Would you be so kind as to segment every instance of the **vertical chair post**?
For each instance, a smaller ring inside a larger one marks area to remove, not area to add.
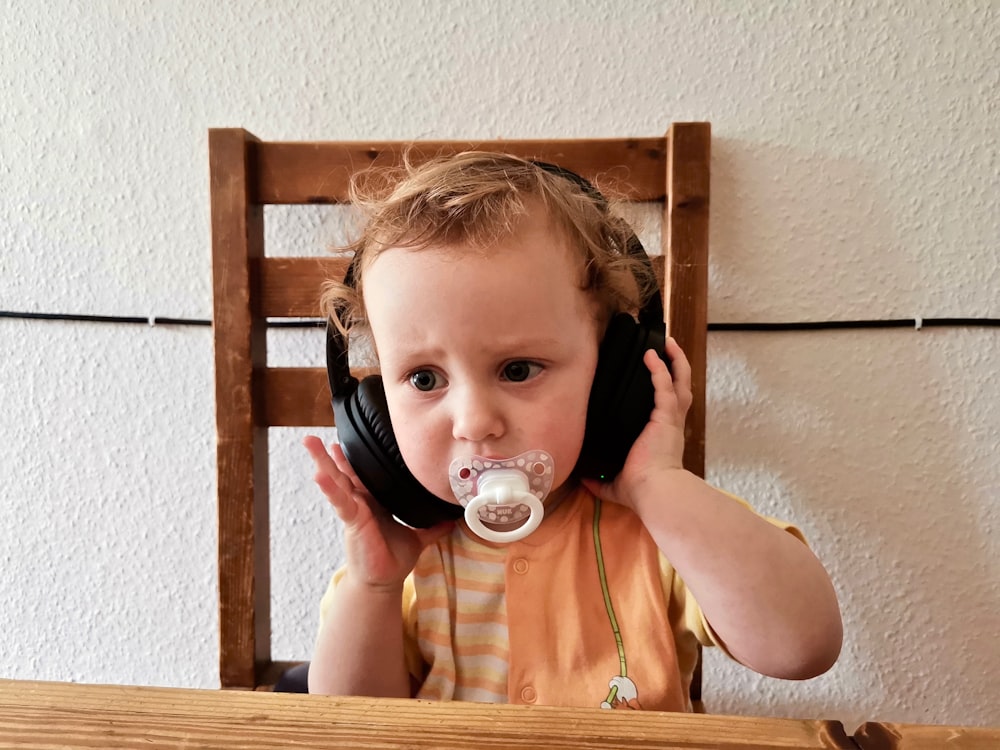
[[[264,255],[263,208],[251,201],[252,173],[249,144],[257,139],[242,129],[214,129],[209,132],[213,264],[213,319],[215,348],[216,388],[220,670],[221,687],[252,689],[257,683],[257,667],[270,662],[270,616],[268,486],[268,429],[258,417],[259,404],[254,394],[254,369],[266,366],[266,320],[254,314],[259,259]]]
[[[710,189],[711,123],[673,123],[668,133],[667,176],[667,195],[664,205],[662,241],[665,259],[665,312],[668,334],[675,338],[686,354],[692,369],[692,404],[685,423],[685,444],[683,461],[685,468],[703,478],[705,473],[708,264]],[[700,646],[689,692],[693,711],[705,713],[702,697],[702,654]]]

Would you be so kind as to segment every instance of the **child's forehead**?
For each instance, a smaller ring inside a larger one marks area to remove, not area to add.
[[[564,243],[548,243],[536,235],[533,241],[487,249],[449,246],[419,249],[389,248],[374,261],[367,277],[364,295],[364,306],[381,356],[391,344],[392,359],[404,353],[447,352],[455,349],[513,353],[524,349],[541,350],[559,340],[559,331],[579,320],[599,321],[596,296],[580,282],[580,277]]]
[[[482,257],[530,243],[538,253],[571,251],[582,260],[584,254],[568,229],[568,222],[562,221],[542,198],[531,196],[524,200],[523,210],[505,217],[486,217],[478,226],[452,227],[447,232],[432,226],[418,226],[409,231],[402,229],[396,237],[383,237],[372,248],[373,252],[368,253],[364,266],[365,270],[388,249],[399,249],[415,252],[430,250],[459,258],[471,255]]]

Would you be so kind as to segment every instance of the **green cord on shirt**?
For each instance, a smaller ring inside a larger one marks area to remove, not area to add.
[[[609,593],[599,530],[599,524],[601,512],[601,503],[600,499],[595,499],[593,527],[593,534],[599,577],[606,609],[615,638],[619,657],[622,677],[627,677],[627,669],[625,652],[619,627]],[[607,703],[613,703],[617,693],[617,687],[612,687],[607,698]]]

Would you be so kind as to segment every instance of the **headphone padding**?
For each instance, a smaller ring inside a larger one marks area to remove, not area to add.
[[[628,313],[619,313],[610,321],[599,349],[598,362],[589,400],[585,436],[576,470],[581,477],[610,480],[621,470],[632,445],[647,423],[653,406],[654,392],[649,372],[642,360],[645,352],[652,347],[666,363],[665,336],[639,323]]]
[[[444,501],[429,492],[411,473],[402,458],[393,432],[381,376],[365,377],[348,395],[334,398],[335,421],[339,440],[344,453],[358,477],[372,496],[394,516],[411,527],[426,528],[445,520],[460,518],[463,510],[458,506]]]

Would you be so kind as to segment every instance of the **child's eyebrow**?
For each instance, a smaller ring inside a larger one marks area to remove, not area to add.
[[[484,336],[479,350],[500,358],[519,357],[543,357],[547,354],[557,352],[564,346],[564,342],[557,337],[544,336],[540,337],[512,337],[506,340],[501,340]],[[394,348],[392,358],[399,361],[425,360],[430,361],[447,357],[453,350],[438,346],[425,347],[415,344],[404,343]]]

